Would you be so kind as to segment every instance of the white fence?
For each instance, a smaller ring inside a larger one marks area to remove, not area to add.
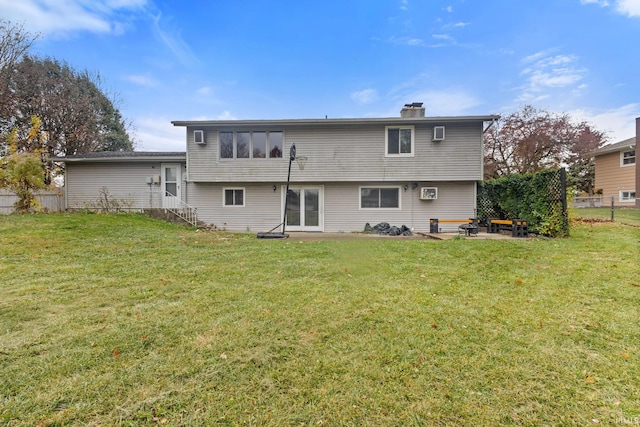
[[[61,193],[55,192],[41,192],[36,194],[36,198],[40,204],[42,211],[51,212],[60,212],[64,210],[64,197]],[[17,202],[18,198],[13,192],[6,190],[0,190],[0,214],[10,214],[15,211],[14,204]]]

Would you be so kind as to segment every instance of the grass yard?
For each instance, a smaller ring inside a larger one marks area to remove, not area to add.
[[[601,207],[599,208],[573,208],[571,211],[572,217],[586,219],[611,220],[611,207]],[[631,225],[640,226],[640,209],[630,208],[622,208],[616,207],[614,210],[614,222]]]
[[[640,279],[638,263],[640,228],[608,223],[576,225],[568,239],[474,240],[360,240],[301,242],[256,239],[254,235],[198,232],[138,215],[47,215],[0,216],[0,424],[9,426],[100,425],[258,425],[447,426],[639,424],[640,420]]]

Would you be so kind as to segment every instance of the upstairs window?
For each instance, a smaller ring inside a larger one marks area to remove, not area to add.
[[[282,158],[283,148],[283,131],[221,131],[219,134],[219,159],[254,159],[277,158]]]
[[[400,127],[388,126],[386,128],[385,141],[386,151],[385,153],[387,157],[400,157],[405,156],[412,157],[414,154],[414,126],[406,126]]]
[[[220,158],[234,158],[234,132],[220,132]]]
[[[635,164],[636,160],[635,155],[635,150],[630,150],[628,151],[622,152],[621,165],[624,166],[631,165]]]

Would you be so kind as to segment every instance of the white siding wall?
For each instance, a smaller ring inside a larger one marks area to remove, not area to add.
[[[432,142],[432,129],[437,123],[415,124],[415,157],[392,158],[385,156],[385,124],[311,126],[282,128],[249,128],[253,130],[283,130],[285,137],[285,147],[283,159],[218,159],[218,133],[221,129],[213,127],[204,128],[207,145],[193,144],[193,128],[187,128],[187,153],[189,165],[189,180],[201,182],[235,182],[282,181],[286,174],[290,146],[295,142],[298,156],[309,157],[302,178],[309,182],[343,182],[372,181],[391,182],[401,180],[426,181],[466,181],[482,179],[482,126],[481,122],[469,123],[446,123],[446,140],[438,142]]]
[[[475,216],[475,182],[420,182],[417,190],[412,190],[410,182],[368,182],[364,183],[324,183],[324,232],[355,231],[362,231],[367,222],[373,226],[380,222],[386,222],[398,226],[404,225],[421,232],[429,232],[429,218],[438,218],[461,219]],[[273,190],[274,183],[235,183],[229,186],[245,188],[245,207],[223,207],[223,189],[227,184],[201,183],[188,183],[188,203],[198,208],[198,216],[200,220],[234,231],[263,232],[276,226],[282,222],[281,187],[279,183],[275,192]],[[359,190],[362,185],[371,186],[386,185],[400,185],[400,198],[401,208],[394,210],[364,210],[359,208]],[[438,186],[438,199],[431,201],[419,201],[419,189],[423,186]],[[455,231],[458,226],[454,224],[442,224],[443,231]],[[409,186],[406,193],[403,188],[405,184]],[[305,185],[296,181],[295,185]]]

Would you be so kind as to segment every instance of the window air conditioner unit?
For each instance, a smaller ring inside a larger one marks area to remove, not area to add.
[[[437,187],[421,187],[420,192],[420,199],[423,200],[436,200],[437,198]]]
[[[194,142],[197,144],[201,145],[205,145],[206,143],[205,139],[204,138],[204,131],[202,130],[194,130]]]
[[[433,141],[443,141],[445,138],[445,127],[443,126],[435,126],[433,129]]]

